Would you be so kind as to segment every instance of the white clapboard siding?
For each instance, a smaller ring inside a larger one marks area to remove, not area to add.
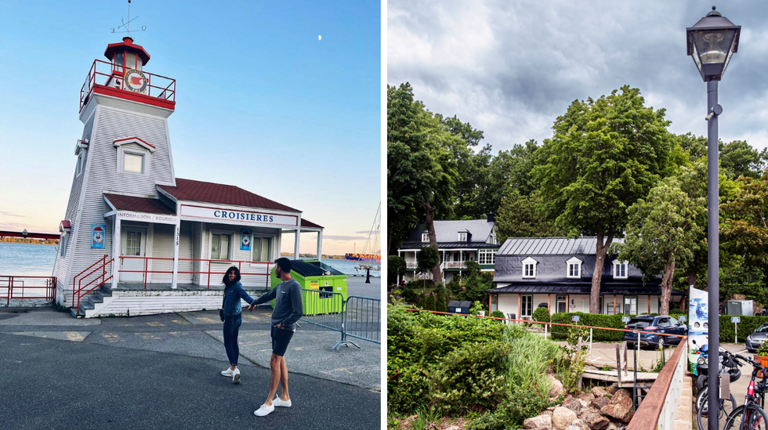
[[[174,182],[171,158],[171,151],[165,118],[143,114],[134,113],[101,105],[96,108],[95,118],[96,124],[91,135],[89,147],[89,163],[87,163],[87,183],[83,185],[82,192],[84,196],[82,209],[73,220],[75,229],[80,231],[74,235],[76,239],[67,255],[70,265],[69,278],[63,281],[71,289],[71,278],[106,254],[112,254],[112,233],[115,227],[102,216],[111,210],[103,199],[103,193],[107,191],[136,195],[157,196],[155,183],[170,183]],[[155,152],[150,155],[149,175],[144,175],[118,172],[117,159],[119,149],[113,146],[114,139],[136,136],[156,147]],[[107,230],[105,249],[91,249],[90,242],[91,224],[106,224]]]
[[[86,318],[110,316],[143,315],[151,315],[164,313],[185,312],[208,310],[217,310],[221,308],[222,298],[221,292],[179,292],[165,291],[157,292],[113,291],[113,296],[105,299],[103,303],[96,304],[94,309],[86,311]],[[255,298],[264,293],[263,291],[248,291],[249,295]],[[244,309],[248,304],[244,301],[240,301]]]

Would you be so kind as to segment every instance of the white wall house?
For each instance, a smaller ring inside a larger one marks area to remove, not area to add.
[[[551,313],[574,312],[589,312],[591,286],[596,258],[596,237],[573,238],[508,238],[496,254],[495,289],[490,290],[490,311],[501,310],[508,318],[529,319],[537,307],[547,307]],[[603,267],[600,295],[600,313],[611,314],[635,314],[658,313],[660,308],[660,279],[654,279],[643,282],[643,275],[638,269],[624,261],[608,258]],[[684,305],[686,293],[673,289],[670,309]]]
[[[111,288],[111,296],[85,312],[78,308],[74,313],[89,316],[126,313],[133,305],[132,314],[220,307],[220,291],[210,294],[200,292],[221,287],[221,279],[226,269],[233,265],[240,267],[245,287],[266,289],[270,283],[268,273],[279,254],[282,240],[292,240],[296,259],[302,231],[318,234],[318,258],[322,253],[322,227],[302,218],[301,211],[235,186],[179,178],[175,176],[168,121],[175,108],[175,80],[147,72],[144,68],[151,58],[144,48],[126,36],[122,42],[108,45],[105,55],[109,61],[95,60],[81,91],[79,116],[85,127],[75,146],[76,163],[69,200],[60,228],[61,239],[53,271],[58,283],[57,304],[75,306],[103,283]],[[269,188],[269,194],[279,195],[279,188]]]

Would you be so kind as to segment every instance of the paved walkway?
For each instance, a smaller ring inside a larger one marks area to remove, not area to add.
[[[245,312],[240,337],[242,383],[237,387],[218,373],[228,365],[222,341],[221,324],[216,311],[123,318],[75,319],[65,313],[46,308],[17,313],[7,309],[0,310],[0,377],[5,395],[0,403],[0,427],[18,429],[123,428],[127,429],[168,428],[212,429],[219,428],[300,428],[304,429],[347,428],[376,428],[380,426],[381,376],[379,344],[358,341],[361,347],[330,351],[341,335],[304,322],[294,337],[286,357],[290,375],[290,388],[294,407],[277,411],[263,419],[251,414],[264,400],[268,390],[270,343],[268,331],[270,308],[258,308],[252,313]]]

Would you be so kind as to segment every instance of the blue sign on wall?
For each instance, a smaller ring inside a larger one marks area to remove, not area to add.
[[[245,251],[250,251],[251,249],[251,235],[252,231],[249,229],[241,229],[241,235],[240,250]]]
[[[91,249],[105,249],[106,228],[106,224],[91,224]]]

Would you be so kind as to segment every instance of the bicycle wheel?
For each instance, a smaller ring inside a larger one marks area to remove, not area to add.
[[[720,399],[717,417],[718,423],[718,429],[724,429],[729,416],[737,409],[735,398],[731,392],[729,401],[721,400]],[[709,416],[707,396],[703,396],[697,415],[698,430],[708,430],[708,424]]]
[[[764,411],[760,407],[755,404],[749,404],[745,409],[744,405],[737,407],[728,417],[724,429],[726,430],[730,429],[735,430],[767,430],[767,425],[768,417]]]
[[[698,391],[694,404],[695,412],[698,412],[704,399],[706,399],[708,395],[708,387],[704,387],[703,389]]]

